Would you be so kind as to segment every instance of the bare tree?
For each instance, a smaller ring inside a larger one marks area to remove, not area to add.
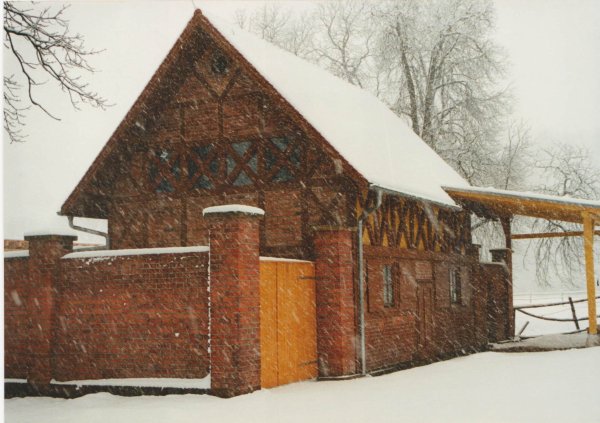
[[[83,103],[103,109],[108,106],[106,99],[90,89],[88,84],[82,79],[82,72],[94,72],[94,68],[88,63],[87,58],[100,52],[96,50],[88,50],[84,47],[83,38],[80,34],[69,33],[69,23],[64,17],[64,13],[68,6],[40,8],[36,5],[27,6],[22,3],[4,2],[4,49],[12,54],[18,63],[20,74],[4,76],[4,128],[12,143],[24,141],[25,112],[32,106],[41,110],[51,118],[59,120],[38,97],[37,87],[43,85],[49,80],[53,80],[62,91],[67,94],[73,106],[77,109]],[[25,97],[21,92],[24,86]]]
[[[541,151],[535,167],[540,171],[539,179],[541,183],[536,187],[536,191],[554,195],[588,199],[600,199],[600,168],[590,160],[590,152],[586,148],[569,144],[557,144],[552,147]],[[528,248],[533,248],[536,262],[536,277],[540,285],[549,285],[551,274],[557,276],[563,285],[570,287],[577,286],[572,277],[583,268],[583,241],[581,237],[560,237],[558,238],[541,238],[531,242]],[[556,232],[581,231],[581,225],[567,222],[539,219],[535,219],[532,224],[532,232]]]
[[[297,14],[292,14],[290,10],[283,8],[280,4],[273,3],[264,5],[250,14],[244,9],[238,9],[235,14],[235,20],[237,25],[244,29],[254,33],[266,40],[300,57],[311,60],[315,60],[311,56],[314,50],[313,46],[314,26],[314,22],[309,12]]]
[[[480,176],[483,186],[493,186],[500,189],[513,190],[528,189],[530,181],[528,181],[531,167],[535,164],[531,158],[533,155],[531,143],[530,129],[524,121],[514,121],[507,124],[505,132],[502,137],[503,142],[501,150],[495,156],[485,172]],[[487,258],[487,252],[491,247],[504,245],[504,232],[499,222],[473,216],[472,230],[474,241],[482,245],[482,252]],[[512,219],[511,224],[513,231],[524,232],[530,230],[530,221],[517,216]]]
[[[368,88],[368,80],[373,77],[372,52],[376,30],[373,26],[372,11],[372,4],[359,0],[348,0],[344,2],[330,2],[321,4],[315,13],[320,37],[315,37],[315,54],[320,65],[339,77],[362,88]]]
[[[427,1],[401,0],[383,3],[377,13],[381,22],[382,30],[379,39],[379,57],[390,69],[387,87],[398,95],[391,107],[399,114],[407,117],[414,131],[472,183],[479,183],[500,147],[498,143],[501,128],[510,102],[506,89],[500,88],[500,81],[505,75],[505,56],[492,38],[494,23],[494,11],[492,1],[460,0],[433,0]]]

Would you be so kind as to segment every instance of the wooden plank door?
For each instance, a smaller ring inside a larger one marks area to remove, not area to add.
[[[309,262],[261,261],[260,272],[261,320],[261,387],[267,388],[317,377],[316,328],[316,318],[314,264]]]
[[[431,342],[433,334],[433,307],[434,303],[433,292],[433,284],[430,282],[419,282],[417,286],[417,307],[418,329],[418,348],[421,356],[425,357],[429,356],[432,346]]]

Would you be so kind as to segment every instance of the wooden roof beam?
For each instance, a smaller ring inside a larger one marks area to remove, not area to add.
[[[564,237],[579,236],[583,236],[585,232],[581,231],[568,231],[566,232],[552,232],[546,233],[516,234],[512,234],[511,238],[516,240],[521,239],[526,239],[547,238]],[[593,232],[595,236],[596,235],[600,236],[600,230],[596,230]]]

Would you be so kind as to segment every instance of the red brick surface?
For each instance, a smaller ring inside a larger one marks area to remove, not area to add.
[[[352,374],[356,373],[356,327],[355,322],[353,241],[354,231],[343,229],[337,230],[324,229],[316,230],[314,244],[316,258],[315,265],[316,290],[317,328],[317,341],[319,376],[339,376]]]
[[[62,380],[106,378],[137,378],[146,377],[203,378],[208,372],[207,344],[208,340],[207,269],[208,259],[207,253],[181,253],[61,260],[62,279],[56,286],[59,301],[56,308],[54,357],[55,361],[55,379]]]
[[[34,338],[39,330],[35,319],[38,313],[39,295],[35,285],[30,282],[29,273],[29,257],[4,259],[4,355],[5,377],[24,379],[28,377],[32,363],[33,354],[35,350]]]
[[[420,251],[393,251],[366,246],[367,275],[366,294],[367,301],[365,317],[366,325],[367,369],[371,371],[402,365],[409,365],[415,360],[429,361],[455,354],[467,353],[485,347],[489,336],[495,340],[506,339],[509,335],[505,306],[510,300],[505,269],[498,264],[480,265],[475,258],[456,254],[431,253]],[[386,307],[383,303],[383,269],[384,264],[393,266],[394,305]],[[454,304],[450,302],[449,273],[451,268],[461,268],[462,298],[460,303]],[[431,262],[432,274],[430,280],[420,280],[416,268],[417,263]],[[432,289],[432,302],[427,302],[425,307],[419,303],[424,300],[418,296],[425,289]],[[421,319],[427,322],[428,327],[424,332]]]
[[[27,378],[35,382],[46,383],[52,378],[59,380],[147,377],[199,378],[206,376],[208,370],[207,253],[196,253],[99,257],[83,259],[59,259],[66,251],[57,252],[53,257],[54,278],[50,289],[50,282],[39,269],[46,269],[39,264],[48,260],[36,260],[35,243],[32,243],[31,258],[5,259],[5,371],[6,377]],[[45,244],[41,251],[46,258],[51,250]]]
[[[227,397],[250,392],[260,388],[260,319],[259,274],[259,220],[262,216],[233,213],[220,213],[205,216],[210,229],[211,266],[210,271],[211,324],[211,388],[214,394]]]

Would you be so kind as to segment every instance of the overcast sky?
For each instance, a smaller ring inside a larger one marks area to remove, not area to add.
[[[106,111],[86,108],[78,112],[72,110],[66,99],[50,89],[42,94],[50,109],[62,118],[59,123],[32,109],[27,118],[29,137],[27,143],[10,145],[4,138],[4,238],[22,238],[24,232],[66,227],[66,218],[57,217],[56,212],[87,169],[160,63],[193,13],[194,6],[191,1],[145,2],[90,2],[74,4],[67,13],[73,30],[84,35],[89,48],[107,49],[91,62],[100,71],[89,78],[90,85],[115,104]],[[511,77],[517,100],[516,113],[531,124],[535,141],[539,143],[558,141],[584,144],[593,149],[595,160],[600,163],[600,27],[600,0],[497,0],[498,42],[506,48],[511,61]],[[256,2],[220,2],[195,0],[195,5],[225,16],[240,7],[253,7]],[[4,55],[4,73],[15,73],[15,65],[10,56]],[[295,7],[309,7],[305,2]]]

